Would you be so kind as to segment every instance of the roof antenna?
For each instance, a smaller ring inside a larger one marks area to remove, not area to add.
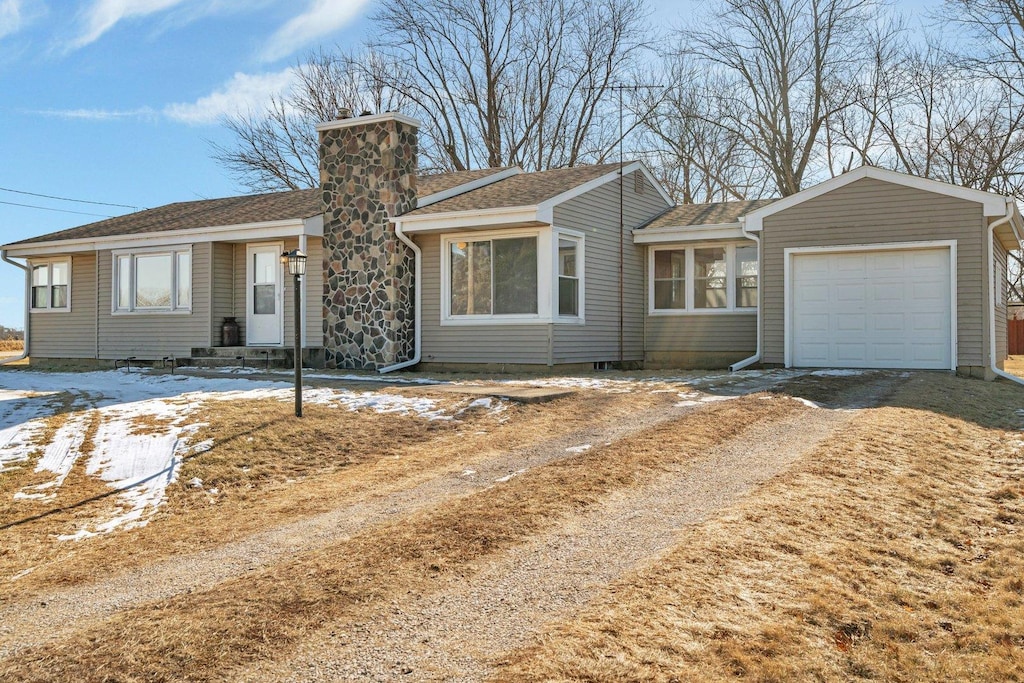
[[[618,359],[620,366],[624,361],[624,242],[625,238],[624,221],[624,178],[623,167],[624,163],[623,148],[625,134],[624,129],[624,119],[623,92],[627,90],[634,92],[643,89],[651,90],[665,88],[661,85],[651,84],[624,84],[618,83],[606,87],[617,93],[618,102],[619,132],[618,140],[619,162],[618,172],[619,178],[619,246],[618,275]]]

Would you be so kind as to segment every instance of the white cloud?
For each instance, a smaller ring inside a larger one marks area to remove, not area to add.
[[[114,110],[81,108],[77,109],[62,109],[34,110],[27,113],[50,117],[69,119],[103,121],[120,120],[138,118],[158,118],[158,112],[148,106],[129,110]]]
[[[24,29],[36,20],[45,15],[47,11],[46,5],[40,0],[0,0],[0,39],[18,32]]]
[[[75,49],[86,46],[96,40],[122,20],[134,17],[141,17],[167,10],[188,0],[95,0],[91,6],[83,12],[83,30],[80,36],[72,41],[69,47]]]
[[[18,31],[21,27],[23,19],[22,16],[21,0],[0,0],[0,38]]]
[[[289,89],[296,79],[292,68],[281,71],[254,75],[238,73],[219,89],[190,103],[181,103],[168,105],[163,112],[169,119],[192,125],[205,125],[217,123],[223,116],[262,110],[272,96],[281,94]]]
[[[290,55],[314,41],[341,29],[357,18],[361,10],[368,4],[370,0],[311,0],[307,10],[289,21],[272,35],[263,51],[262,56],[264,61],[274,61]]]

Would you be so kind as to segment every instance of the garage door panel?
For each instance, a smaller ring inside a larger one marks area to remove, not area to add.
[[[827,338],[829,330],[830,316],[824,313],[818,314],[810,314],[803,316],[800,321],[800,330],[804,333],[823,333],[823,338]]]
[[[905,344],[899,343],[874,343],[872,347],[873,356],[872,360],[877,363],[895,363],[903,360],[907,351]]]
[[[868,345],[864,343],[841,342],[833,344],[835,357],[842,363],[859,363],[866,360],[868,351]]]
[[[906,328],[906,314],[902,312],[897,313],[877,313],[872,316],[872,330],[882,332],[904,332]]]
[[[827,342],[821,343],[808,343],[806,342],[799,345],[800,355],[810,363],[819,363],[823,365],[827,363],[829,356],[829,345]]]
[[[794,366],[808,366],[926,368],[949,368],[951,364],[950,256],[948,247],[904,250],[866,250],[862,252],[822,254],[795,254],[792,258],[792,345]]]

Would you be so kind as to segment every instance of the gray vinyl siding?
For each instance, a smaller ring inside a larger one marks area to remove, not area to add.
[[[984,364],[984,352],[986,303],[983,290],[985,282],[984,244],[985,224],[981,204],[869,178],[863,178],[826,194],[809,200],[764,219],[762,237],[762,286],[763,362],[771,364],[784,364],[784,248],[945,240],[957,240],[957,274],[958,366],[979,366]]]
[[[213,243],[212,248],[212,263],[213,261],[211,296],[211,343],[216,346],[220,346],[221,334],[221,328],[225,318],[235,316],[234,305],[233,279],[234,267],[234,245],[229,243]]]
[[[585,325],[556,323],[554,327],[553,360],[555,364],[619,360],[619,181],[615,180],[555,207],[553,218],[555,227],[575,230],[585,234],[584,295]],[[631,231],[665,211],[669,206],[649,183],[645,183],[642,194],[637,194],[635,176],[643,174],[636,172],[626,177],[623,195],[623,220],[625,227],[623,237],[623,361],[643,360],[644,351],[644,248],[633,244]]]
[[[39,358],[96,358],[96,304],[96,255],[92,253],[73,255],[71,265],[71,312],[30,312],[30,355]]]
[[[1007,264],[1008,252],[999,239],[993,240],[995,248],[994,256],[996,266],[995,271],[994,292],[996,296],[995,305],[995,320],[996,362],[1000,363],[1006,359],[1008,342],[1007,333]]]
[[[189,357],[192,348],[209,346],[211,341],[211,271],[213,251],[211,243],[195,243],[192,252],[192,311],[187,313],[112,313],[112,279],[113,259],[111,250],[98,251],[99,275],[98,297],[99,303],[99,357],[104,360],[136,356],[142,359],[160,358],[166,355]]]
[[[416,237],[422,253],[422,339],[421,343],[422,361],[431,363],[508,364],[547,364],[549,352],[549,324],[515,324],[452,326],[441,326],[441,238],[438,234]]]
[[[730,355],[741,354],[752,355],[756,349],[756,313],[745,312],[701,315],[656,315],[647,317],[646,350],[650,353],[693,353]]]

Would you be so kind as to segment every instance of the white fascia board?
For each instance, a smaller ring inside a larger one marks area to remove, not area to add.
[[[303,234],[307,236],[322,237],[324,233],[324,214],[318,214],[303,220]]]
[[[730,239],[747,239],[743,233],[739,223],[730,223],[726,224],[715,224],[681,227],[666,227],[642,229],[633,231],[634,244],[653,244],[687,242]]]
[[[505,207],[494,209],[438,213],[421,216],[398,217],[390,220],[397,226],[401,226],[402,231],[407,234],[413,234],[431,232],[451,232],[456,230],[505,225],[534,225],[542,223],[538,218],[537,206],[525,206],[523,207]]]
[[[477,179],[473,181],[461,184],[447,190],[427,195],[417,200],[417,208],[421,208],[465,193],[494,183],[519,174],[523,172],[522,169],[516,166]]]
[[[538,219],[549,224],[553,222],[553,210],[556,205],[564,203],[600,187],[605,184],[636,171],[641,171],[665,202],[667,207],[671,207],[676,204],[642,161],[629,163],[604,175],[582,184],[542,202],[538,206]]]
[[[764,218],[788,209],[864,178],[869,178],[982,204],[985,216],[1005,216],[1005,197],[994,193],[971,189],[947,183],[919,177],[871,166],[862,166],[749,213],[745,217],[747,231],[761,231]]]
[[[44,242],[21,245],[10,245],[6,247],[11,256],[21,256],[85,252],[109,249],[119,249],[143,246],[166,246],[175,244],[226,241],[256,241],[274,238],[298,236],[304,234],[311,236],[323,236],[322,214],[317,222],[317,216],[307,219],[290,219],[278,221],[220,226],[184,230],[166,231]]]
[[[361,125],[383,122],[393,120],[417,128],[421,128],[421,122],[415,118],[395,112],[386,112],[381,114],[362,116],[354,116],[349,118],[323,122],[314,126],[317,132],[339,129]]]

